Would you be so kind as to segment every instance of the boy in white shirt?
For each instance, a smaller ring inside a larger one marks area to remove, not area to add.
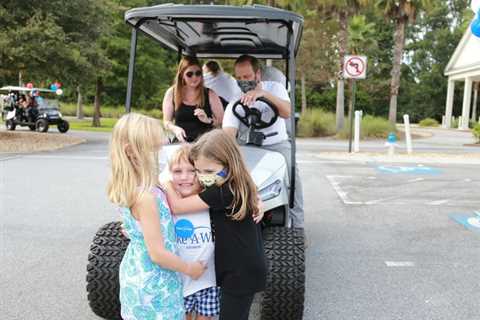
[[[192,280],[190,277],[182,275],[184,298],[186,313],[186,320],[192,320],[194,312],[197,320],[210,320],[220,312],[220,305],[219,298],[220,292],[216,284],[214,257],[214,241],[211,226],[209,211],[204,211],[174,216],[177,245],[181,258],[187,261],[203,261],[207,263],[207,268],[203,275],[197,280]],[[171,174],[173,185],[175,189],[183,198],[194,194],[198,194],[201,190],[201,186],[198,181],[194,166],[189,160],[190,145],[183,145],[169,158],[169,170]]]

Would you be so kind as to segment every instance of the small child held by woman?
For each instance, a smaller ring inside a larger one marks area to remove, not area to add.
[[[264,290],[266,279],[266,264],[260,227],[254,219],[260,218],[256,187],[246,167],[239,149],[234,140],[220,129],[215,129],[201,136],[191,149],[190,158],[194,163],[198,178],[204,189],[199,194],[183,198],[178,195],[171,184],[166,184],[167,197],[172,211],[176,214],[186,213],[209,209],[211,219],[215,229],[215,262],[216,280],[221,289],[220,308],[220,320],[248,320],[251,305],[255,293]]]
[[[121,263],[119,272],[121,315],[124,320],[183,320],[185,316],[182,283],[179,272],[185,274],[194,279],[200,278],[206,268],[201,262],[186,262],[178,257],[173,219],[164,193],[158,186],[158,153],[163,141],[162,128],[157,120],[139,114],[131,113],[120,118],[113,130],[110,149],[111,177],[108,186],[108,196],[111,201],[119,206],[122,214],[123,226],[131,239]]]

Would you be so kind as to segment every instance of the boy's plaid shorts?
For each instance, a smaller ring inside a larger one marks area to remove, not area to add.
[[[186,311],[188,313],[195,311],[195,313],[200,315],[209,317],[218,315],[220,312],[220,287],[210,287],[196,292],[184,298],[184,302]]]

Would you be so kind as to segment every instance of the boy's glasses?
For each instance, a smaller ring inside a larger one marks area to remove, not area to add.
[[[197,77],[201,77],[202,75],[202,71],[198,70],[194,72],[192,71],[186,72],[185,75],[189,78],[191,78],[194,74]]]

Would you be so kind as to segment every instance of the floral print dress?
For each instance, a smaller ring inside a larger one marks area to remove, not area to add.
[[[121,208],[124,228],[131,239],[121,263],[119,272],[120,288],[121,315],[124,320],[183,320],[185,314],[183,300],[183,289],[180,275],[176,272],[163,268],[151,261],[146,246],[140,224],[133,216],[128,208]],[[157,200],[157,205],[165,248],[172,253],[177,254],[176,239],[173,220],[164,193],[156,187],[153,191]]]

